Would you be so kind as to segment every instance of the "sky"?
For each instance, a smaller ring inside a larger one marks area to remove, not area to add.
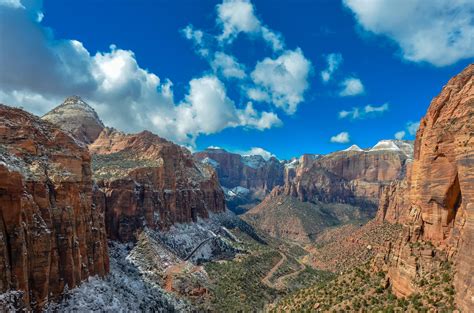
[[[431,100],[451,78],[474,60],[474,2],[466,0],[379,0],[287,0],[264,1],[226,0],[222,1],[186,0],[96,0],[68,1],[0,0],[0,102],[21,107],[40,116],[58,105],[69,95],[79,95],[96,110],[105,124],[127,132],[136,132],[146,129],[195,151],[214,145],[237,153],[253,153],[286,159],[306,153],[329,153],[356,144],[363,148],[372,146],[382,139],[414,139],[419,120],[423,117]]]

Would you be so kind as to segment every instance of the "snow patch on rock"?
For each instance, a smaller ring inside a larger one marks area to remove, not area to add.
[[[243,156],[242,157],[242,162],[247,166],[256,169],[265,166],[266,162],[264,158],[260,155],[245,155]]]
[[[365,151],[358,146],[354,144],[355,145],[352,145],[348,148],[342,151],[352,151],[361,152]]]
[[[381,140],[373,147],[368,151],[380,151],[384,150],[393,151],[401,151],[401,149],[395,144],[393,140]]]
[[[190,311],[191,309],[188,303],[164,291],[160,286],[149,281],[145,281],[141,272],[130,260],[128,256],[133,246],[132,244],[123,244],[111,241],[109,244],[110,262],[110,273],[104,280],[97,277],[91,277],[78,287],[70,290],[66,290],[62,301],[55,303],[50,303],[44,311],[48,312],[157,312]]]

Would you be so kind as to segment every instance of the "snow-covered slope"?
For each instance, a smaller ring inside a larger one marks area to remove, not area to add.
[[[348,148],[342,151],[356,151],[361,152],[365,151],[363,150],[358,146],[354,144],[355,145],[353,145]]]

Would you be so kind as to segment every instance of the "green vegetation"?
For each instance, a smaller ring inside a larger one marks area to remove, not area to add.
[[[280,254],[274,250],[263,249],[255,254],[244,256],[242,260],[237,260],[222,262],[215,262],[206,264],[205,268],[213,284],[211,288],[213,295],[212,305],[221,312],[234,312],[238,311],[251,312],[258,308],[262,309],[266,303],[272,302],[278,294],[276,290],[266,286],[261,281],[270,270],[281,258]]]
[[[153,167],[160,166],[159,162],[155,160],[141,159],[126,152],[118,152],[114,153],[101,155],[93,155],[92,160],[92,168],[94,175],[94,179],[98,180],[103,179],[113,179],[124,177],[132,170],[136,168]]]
[[[433,266],[424,270],[424,275],[415,281],[418,287],[417,292],[406,298],[398,298],[393,294],[387,281],[385,272],[374,273],[369,262],[354,268],[332,279],[322,280],[315,283],[309,288],[300,289],[286,296],[277,302],[271,312],[292,311],[311,311],[334,312],[350,311],[371,312],[429,312],[433,311],[440,312],[451,312],[455,309],[454,302],[454,288],[452,284],[453,274],[450,261],[441,261],[438,266]],[[425,244],[421,243],[418,247],[423,248]]]

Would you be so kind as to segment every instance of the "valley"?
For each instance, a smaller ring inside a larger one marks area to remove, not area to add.
[[[0,310],[63,311],[260,312],[316,311],[321,312],[452,312],[459,309],[466,313],[473,308],[472,247],[473,242],[474,132],[474,65],[470,65],[448,83],[433,101],[421,123],[415,142],[403,140],[381,140],[374,147],[363,149],[354,145],[347,149],[324,155],[306,154],[291,160],[266,159],[259,155],[242,155],[215,148],[193,153],[183,147],[147,131],[131,134],[105,126],[94,109],[78,96],[69,97],[59,106],[40,118],[17,108],[0,105],[0,223]]]

